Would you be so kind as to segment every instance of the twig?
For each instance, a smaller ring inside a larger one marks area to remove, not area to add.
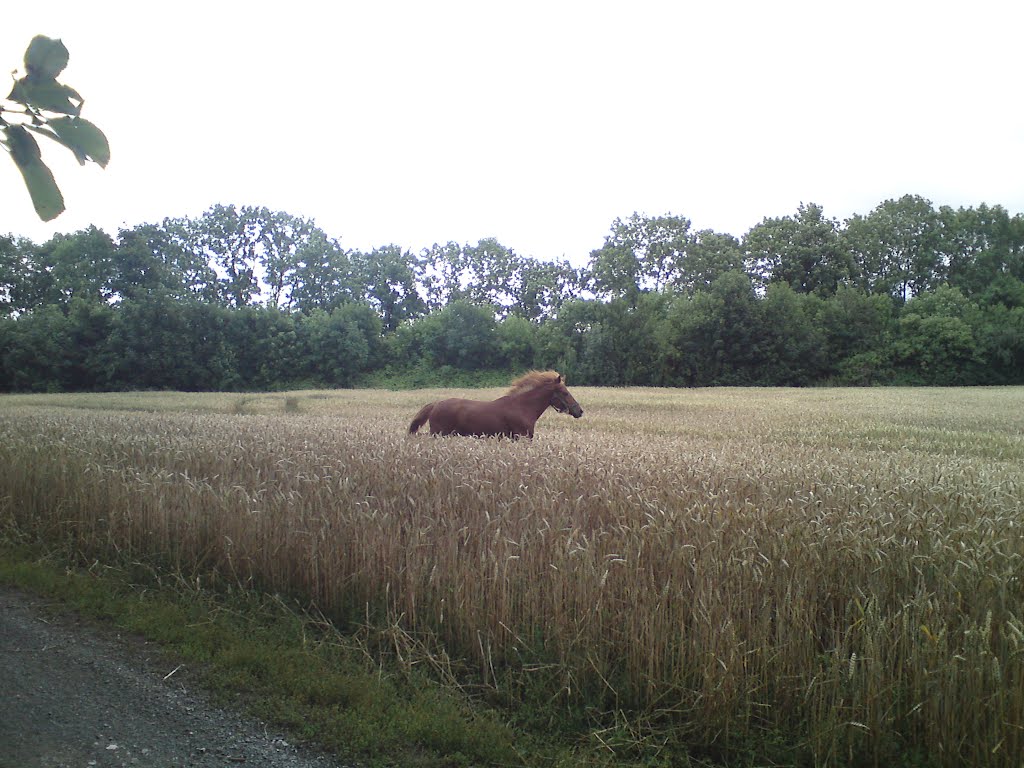
[[[168,680],[172,676],[180,669],[185,665],[180,664],[176,667],[163,678],[164,681]]]

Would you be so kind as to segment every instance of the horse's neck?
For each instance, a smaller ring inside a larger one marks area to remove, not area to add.
[[[515,397],[534,415],[535,420],[540,417],[547,408],[550,403],[551,397],[551,393],[546,386],[540,386],[526,391],[519,394]]]

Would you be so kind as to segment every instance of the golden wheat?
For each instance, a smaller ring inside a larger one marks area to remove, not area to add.
[[[1024,748],[1024,390],[573,390],[588,414],[578,422],[548,414],[539,422],[535,441],[440,439],[403,434],[417,406],[443,393],[362,391],[245,396],[125,395],[0,398],[0,511],[21,532],[67,542],[84,554],[160,561],[193,579],[222,579],[305,597],[339,620],[359,615],[391,623],[477,666],[480,680],[510,698],[539,679],[558,697],[674,731],[693,743],[731,745],[779,732],[798,739],[817,764],[888,760],[897,750],[912,750],[935,764],[1017,765]]]

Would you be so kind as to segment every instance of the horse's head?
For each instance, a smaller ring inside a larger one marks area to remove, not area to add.
[[[560,413],[568,413],[575,418],[580,418],[583,414],[583,410],[575,399],[567,389],[562,379],[561,375],[552,381],[551,399],[549,405],[554,408]]]

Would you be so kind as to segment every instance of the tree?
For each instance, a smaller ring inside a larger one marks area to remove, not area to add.
[[[580,361],[586,336],[594,326],[602,305],[600,301],[588,300],[576,297],[562,303],[555,314],[540,325],[537,332],[537,346],[536,361],[539,368],[556,369],[574,381],[579,381]]]
[[[465,246],[462,251],[462,263],[465,271],[468,275],[468,283],[464,290],[464,295],[472,302],[497,308],[499,314],[505,314],[508,308],[516,302],[521,275],[521,259],[513,250],[503,245],[494,238],[483,238],[474,246]]]
[[[870,295],[850,285],[843,285],[824,302],[818,321],[825,338],[824,345],[829,357],[829,375],[835,376],[838,383],[853,385],[868,385],[886,382],[892,374],[889,353],[896,322],[895,304],[891,296],[875,294]]]
[[[426,310],[426,304],[419,294],[417,280],[423,265],[415,256],[396,245],[390,245],[375,249],[371,254],[354,253],[351,257],[355,264],[355,270],[364,287],[366,299],[378,310],[386,333],[393,332],[403,321],[422,316]]]
[[[1008,274],[1004,273],[999,275],[989,283],[986,289],[980,296],[980,303],[984,306],[991,306],[1002,305],[1010,309],[1024,307],[1024,281]]]
[[[316,227],[312,220],[300,218],[283,212],[272,212],[262,207],[258,212],[262,225],[259,247],[257,258],[269,290],[266,302],[271,306],[286,308],[291,307],[296,299],[295,294],[308,272],[304,272],[304,257],[316,251],[312,250],[326,241],[326,235]]]
[[[944,279],[952,286],[960,288],[967,296],[975,296],[985,292],[989,285],[1007,275],[1024,280],[1024,215],[1011,218],[1003,207],[982,205],[975,208],[960,208],[955,210],[947,206],[940,208],[938,215],[941,229],[940,250]]]
[[[951,386],[978,383],[983,363],[977,331],[981,324],[979,309],[957,289],[942,285],[934,292],[920,295],[905,306],[899,319],[898,332],[894,345],[896,359],[907,383],[941,386]]]
[[[496,342],[500,364],[512,371],[520,371],[533,367],[536,354],[536,332],[537,326],[524,318],[513,315],[505,318],[496,326]]]
[[[0,337],[0,369],[9,389],[36,391],[80,391],[107,388],[109,381],[106,361],[105,348],[113,320],[113,309],[107,305],[76,298],[66,307],[51,305],[40,307],[13,320],[4,320],[4,330]]]
[[[423,269],[421,281],[425,291],[428,311],[440,310],[453,301],[468,297],[467,288],[472,281],[472,274],[468,268],[463,247],[452,240],[442,245],[436,243],[429,248],[422,251],[420,259]]]
[[[744,256],[738,239],[731,235],[719,233],[709,229],[697,232],[689,246],[676,283],[678,287],[691,294],[695,291],[709,289],[712,283],[727,272],[744,270]]]
[[[764,338],[761,344],[760,378],[763,383],[775,386],[807,386],[821,379],[826,369],[825,335],[818,320],[824,300],[813,294],[799,293],[786,282],[770,284],[764,298],[757,306]]]
[[[591,253],[590,268],[596,290],[600,295],[625,299],[631,306],[635,306],[641,292],[650,291],[658,292],[677,283],[688,249],[692,243],[689,218],[666,214],[655,218],[634,213],[628,220],[617,219],[613,222],[611,234],[606,237],[604,245]]]
[[[380,320],[370,307],[356,304],[346,304],[329,313],[318,309],[300,319],[297,327],[306,355],[305,371],[313,378],[338,386],[353,386],[358,375],[374,367],[378,362],[381,348],[380,335]]]
[[[3,354],[2,367],[3,379],[11,391],[60,391],[67,379],[66,362],[69,358],[71,347],[67,318],[60,308],[51,305],[37,308],[13,320],[4,321],[4,332],[0,350]]]
[[[256,271],[257,248],[263,233],[263,223],[256,209],[245,207],[239,210],[233,205],[215,205],[198,220],[191,220],[186,222],[190,244],[199,250],[218,272],[219,295],[226,306],[241,307],[249,305],[260,292]]]
[[[493,308],[475,304],[465,300],[457,300],[443,309],[417,322],[424,354],[437,366],[450,366],[464,370],[481,370],[489,368],[497,362],[498,340]]]
[[[367,359],[365,371],[381,367],[386,363],[386,349],[384,343],[383,328],[381,320],[373,308],[364,302],[346,303],[335,310],[332,314],[340,314],[344,321],[358,329],[367,343]]]
[[[188,391],[204,391],[233,388],[237,382],[234,351],[225,336],[227,312],[223,307],[193,301],[183,302],[168,296],[157,294],[140,301],[126,300],[118,306],[106,345],[111,381],[126,389],[170,389]]]
[[[80,115],[84,100],[74,89],[55,80],[69,63],[69,53],[63,42],[38,35],[30,43],[24,55],[25,75],[16,81],[6,101],[0,103],[0,144],[8,151],[23,177],[38,216],[45,221],[53,220],[64,211],[64,199],[51,172],[42,160],[40,148],[33,134],[43,136],[69,148],[82,166],[89,160],[105,168],[111,158],[109,145],[103,131]]]
[[[212,266],[210,257],[200,242],[200,230],[195,221],[187,218],[165,218],[160,225],[141,225],[138,235],[146,241],[144,247],[150,251],[156,259],[165,262],[172,274],[179,277],[181,284],[175,293],[187,299],[200,301],[209,304],[222,304],[221,289],[217,273]]]
[[[519,264],[517,283],[510,311],[512,315],[535,321],[552,316],[564,302],[578,296],[582,282],[581,274],[567,261],[551,262],[528,258],[522,258]]]
[[[307,241],[303,243],[296,253],[297,268],[294,277],[294,287],[290,293],[291,307],[305,315],[318,309],[330,312],[344,304],[363,300],[364,289],[350,255],[336,240],[329,238],[321,230],[315,230]]]
[[[578,293],[581,280],[580,273],[566,261],[552,262],[521,256],[492,238],[484,238],[475,245],[460,246],[453,242],[441,245],[436,244],[422,253],[423,276],[422,283],[430,310],[440,309],[459,299],[466,299],[477,304],[494,306],[500,316],[514,315],[531,320],[538,320],[549,315],[566,299]]]
[[[0,318],[9,317],[31,308],[29,297],[31,292],[32,274],[36,267],[36,252],[37,246],[28,239],[11,236],[0,236]]]
[[[760,368],[763,359],[764,331],[754,286],[749,276],[742,272],[729,272],[717,279],[708,291],[698,291],[692,298],[680,297],[670,306],[665,331],[666,362],[672,383],[688,386],[730,385],[746,385],[762,383]]]
[[[70,343],[62,362],[65,373],[60,388],[65,391],[101,390],[109,388],[109,368],[106,345],[115,318],[115,311],[110,305],[75,298],[71,303],[67,313],[67,328],[66,337]]]
[[[987,380],[979,383],[1006,384],[1024,384],[1024,300],[1012,307],[1002,303],[991,304],[982,308],[982,323],[977,335],[981,341],[982,353],[985,364],[983,369],[987,376]],[[1024,299],[1024,284],[1020,284],[1022,297]]]
[[[664,335],[661,329],[665,319],[666,295],[661,292],[640,294],[636,306],[631,306],[623,299],[594,303],[591,309],[591,322],[582,335],[582,347],[578,360],[578,377],[580,381],[599,386],[619,386],[626,385],[657,386],[663,384],[664,352],[662,346]]]
[[[460,301],[448,306],[438,314],[439,332],[433,339],[433,345],[429,347],[437,363],[450,365],[465,370],[484,370],[495,364],[498,349],[494,308]]]
[[[296,327],[296,317],[272,306],[268,307],[246,307],[226,313],[225,340],[232,353],[237,386],[243,389],[268,389],[298,379],[304,362]]]
[[[188,247],[182,226],[172,220],[166,219],[162,225],[144,224],[131,229],[122,229],[119,234],[114,259],[111,288],[114,295],[121,300],[140,300],[155,293],[185,300],[195,299],[216,302],[217,275],[196,252]]]
[[[858,281],[866,292],[887,294],[904,301],[936,285],[938,281],[940,269],[940,221],[930,202],[918,196],[907,195],[897,200],[888,200],[879,205],[867,216],[856,215],[847,221],[842,239],[851,252],[855,261]]]
[[[852,259],[840,239],[838,222],[825,217],[821,205],[801,203],[795,217],[767,218],[748,232],[743,242],[751,274],[755,276],[763,287],[773,283],[785,283],[798,293],[813,293],[824,296],[832,295],[840,284],[849,280],[852,272]]]
[[[74,298],[97,302],[110,302],[114,297],[114,286],[116,282],[115,245],[109,235],[94,226],[72,234],[58,234],[33,251],[34,263],[28,266],[25,276],[23,301],[27,308],[45,305],[61,306],[66,312]]]
[[[606,243],[602,248],[592,251],[589,264],[589,272],[591,276],[594,291],[600,296],[611,299],[622,299],[631,305],[636,305],[642,290],[640,264],[634,253],[625,246]]]

